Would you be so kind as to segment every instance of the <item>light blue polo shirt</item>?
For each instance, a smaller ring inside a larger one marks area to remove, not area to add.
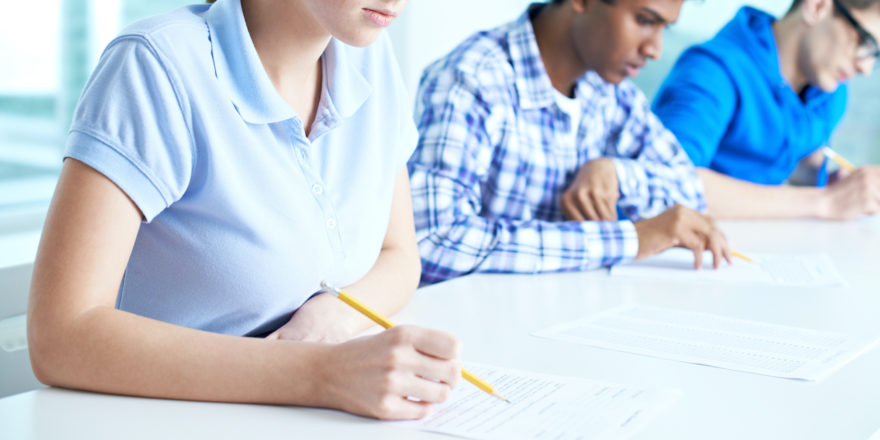
[[[131,25],[107,47],[79,102],[64,155],[84,162],[116,183],[145,215],[119,291],[117,308],[190,328],[237,335],[263,335],[284,324],[301,304],[320,288],[321,279],[345,285],[362,278],[374,264],[387,231],[395,176],[403,169],[417,141],[409,101],[386,33],[368,48],[354,48],[332,39],[323,57],[323,86],[316,119],[307,138],[299,117],[275,90],[259,59],[244,22],[240,0],[220,0],[214,4],[187,7]]]

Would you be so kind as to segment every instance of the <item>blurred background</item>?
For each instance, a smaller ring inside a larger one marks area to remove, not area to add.
[[[0,75],[0,231],[30,229],[41,221],[61,164],[60,155],[72,112],[82,88],[104,47],[122,27],[143,17],[164,12],[192,2],[180,0],[42,0],[38,2],[6,2],[0,21],[0,60],[4,60]],[[450,50],[457,43],[476,30],[492,27],[517,17],[529,2],[522,0],[412,0],[404,14],[390,30],[410,92],[414,93],[421,70],[426,64]],[[790,6],[790,0],[758,0],[750,2],[711,0],[687,0],[683,8],[680,20],[667,31],[662,59],[650,64],[635,80],[650,98],[679,54],[686,46],[709,38],[745,4],[752,4],[779,16]],[[880,77],[853,80],[850,109],[831,144],[856,163],[880,163],[880,151],[875,144],[878,137],[877,108]],[[6,260],[30,258],[26,253],[6,256]]]
[[[40,386],[31,374],[26,347],[24,314],[32,263],[39,238],[39,233],[61,164],[61,154],[75,104],[104,47],[125,25],[142,18],[170,10],[198,0],[41,0],[36,2],[6,1],[0,16],[0,132],[0,373],[0,397]],[[391,27],[390,31],[410,95],[414,94],[421,71],[426,64],[447,52],[471,33],[507,22],[520,15],[529,2],[522,0],[412,0],[403,16]],[[651,98],[681,51],[689,45],[709,38],[745,4],[756,6],[779,16],[788,9],[791,0],[757,0],[750,2],[726,0],[687,0],[679,21],[666,31],[663,59],[650,63],[635,81]],[[878,108],[880,76],[854,79],[847,116],[832,140],[834,147],[857,164],[880,163]]]

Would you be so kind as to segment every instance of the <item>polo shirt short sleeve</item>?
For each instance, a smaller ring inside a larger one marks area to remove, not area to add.
[[[141,37],[127,36],[116,40],[107,48],[86,87],[76,110],[67,145],[67,156],[83,161],[109,178],[131,198],[148,221],[181,197],[188,185],[194,160],[193,144],[184,110],[185,106],[160,57]]]
[[[350,47],[332,38],[321,58],[323,77],[314,123],[306,130],[300,117],[275,89],[250,38],[239,0],[219,0],[211,5],[193,5],[131,25],[108,46],[80,101],[67,143],[66,156],[82,161],[114,181],[139,207],[144,217],[120,287],[117,308],[165,322],[219,333],[259,336],[277,329],[326,281],[345,286],[360,279],[375,265],[389,224],[395,181],[416,145],[416,132],[405,88],[386,33],[366,48]]]

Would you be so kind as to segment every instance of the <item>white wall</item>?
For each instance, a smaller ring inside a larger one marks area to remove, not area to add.
[[[519,16],[530,2],[526,0],[412,0],[400,18],[393,24],[389,30],[409,92],[414,96],[422,70],[431,62],[447,53],[467,37],[477,31],[492,28],[512,20]]]
[[[402,16],[390,27],[390,33],[408,88],[414,93],[422,70],[427,64],[445,54],[468,36],[477,31],[495,27],[518,17],[532,1],[526,0],[411,0]],[[792,0],[761,0],[746,2],[722,0],[686,0],[679,20],[669,31],[672,39],[688,36],[688,40],[700,40],[708,38],[733,16],[744,3],[755,6],[777,15],[784,13],[790,6]],[[667,57],[673,59],[679,54],[670,52]]]
[[[679,20],[671,29],[677,30],[707,37],[712,35],[734,16],[737,11],[744,5],[750,5],[766,11],[779,17],[788,10],[792,2],[791,0],[765,0],[743,1],[713,0],[685,0]]]
[[[412,0],[399,20],[389,29],[410,95],[414,96],[421,72],[428,63],[445,54],[469,35],[479,30],[491,28],[512,20],[522,13],[530,1],[524,0]],[[651,98],[681,52],[688,46],[708,39],[733,17],[742,6],[751,5],[777,16],[783,15],[790,8],[791,0],[758,0],[746,1],[724,0],[685,0],[679,20],[665,33],[663,57],[659,60],[650,62],[635,80],[636,84]],[[876,110],[880,102],[880,74],[865,78],[857,78],[852,81],[849,108],[845,117],[832,139],[832,145],[857,164],[880,163],[880,148],[875,147],[876,139],[880,138],[880,119]]]

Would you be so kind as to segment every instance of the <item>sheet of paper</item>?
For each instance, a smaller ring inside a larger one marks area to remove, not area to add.
[[[562,440],[627,438],[680,398],[680,391],[664,389],[646,389],[616,385],[578,378],[565,377],[498,368],[483,365],[467,364],[468,369],[494,386],[496,390],[512,402],[507,403],[487,394],[465,381],[460,382],[447,402],[439,406],[435,412],[423,420],[407,422],[393,422],[399,426],[442,433],[475,439],[508,439],[517,438]]]
[[[535,333],[536,336],[668,359],[792,379],[821,380],[869,349],[877,342],[877,338],[851,338],[841,334],[724,317],[718,315],[639,305],[631,305],[611,309],[577,321],[561,324]]]
[[[703,258],[704,268],[700,270],[693,269],[694,259],[693,253],[687,249],[673,248],[655,256],[642,260],[614,266],[610,270],[611,276],[620,276],[668,280],[713,283],[810,287],[842,286],[846,284],[828,254],[819,253],[811,254],[780,254],[744,253],[754,260],[750,262],[736,258],[733,265],[724,264],[718,269],[712,269],[712,253],[705,253]]]

